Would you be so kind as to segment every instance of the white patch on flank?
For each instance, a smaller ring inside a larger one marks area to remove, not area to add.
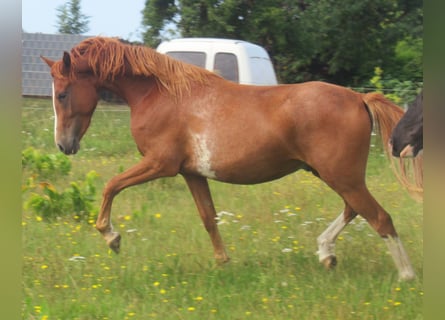
[[[54,82],[52,82],[52,99],[53,103],[54,117],[54,138],[56,142],[57,138],[57,136],[56,138],[57,132],[57,116],[55,102],[55,91]]]
[[[197,162],[197,169],[199,173],[208,178],[212,178],[212,179],[216,178],[216,173],[212,170],[211,163],[211,152],[209,148],[207,139],[204,134],[193,134],[194,145],[194,149]]]

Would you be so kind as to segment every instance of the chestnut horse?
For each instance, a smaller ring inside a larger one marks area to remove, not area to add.
[[[229,260],[215,221],[216,215],[207,179],[236,184],[255,184],[277,179],[300,169],[308,170],[328,184],[345,202],[344,212],[317,238],[319,260],[328,268],[336,266],[335,240],[343,228],[358,214],[365,218],[387,244],[401,279],[410,279],[416,277],[390,216],[372,196],[365,183],[365,173],[370,144],[370,138],[374,119],[381,132],[382,139],[387,142],[392,129],[403,114],[403,110],[376,93],[362,94],[340,86],[319,82],[272,86],[246,86],[227,81],[212,72],[180,62],[147,47],[124,44],[115,38],[94,37],[85,40],[64,54],[61,60],[55,61],[42,57],[51,69],[53,80],[53,102],[55,114],[55,141],[59,149],[67,155],[77,153],[99,99],[98,91],[102,89],[110,90],[124,99],[131,109],[131,133],[143,158],[140,162],[110,180],[105,187],[96,226],[112,250],[119,252],[121,236],[113,230],[110,213],[114,197],[125,188],[163,177],[182,174],[196,203],[200,215],[213,244],[215,257],[218,262],[225,262]]]

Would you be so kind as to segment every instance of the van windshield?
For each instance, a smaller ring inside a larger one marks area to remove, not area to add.
[[[203,52],[180,51],[169,51],[171,52],[166,52],[166,54],[178,60],[195,65],[202,68],[205,68],[206,58],[206,54]]]

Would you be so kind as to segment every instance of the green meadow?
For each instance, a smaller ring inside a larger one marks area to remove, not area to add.
[[[68,157],[58,152],[53,140],[54,120],[51,101],[42,99],[23,99],[22,113],[23,171],[22,184],[23,294],[22,319],[113,319],[343,319],[422,319],[423,280],[423,205],[413,200],[397,181],[377,139],[373,139],[367,174],[368,187],[380,203],[390,212],[417,274],[417,280],[399,283],[396,269],[384,243],[360,216],[344,230],[338,240],[336,249],[338,264],[334,271],[326,271],[318,261],[316,238],[343,209],[343,202],[330,188],[309,173],[301,171],[276,181],[259,185],[241,186],[210,181],[210,185],[219,217],[219,228],[231,258],[228,264],[219,267],[214,261],[211,242],[202,224],[191,196],[182,177],[162,179],[124,190],[115,200],[112,212],[113,225],[122,235],[121,252],[117,255],[111,252],[94,226],[104,184],[113,176],[140,160],[129,130],[129,109],[123,106],[101,103],[96,111],[90,128],[81,143],[81,150],[77,155]]]

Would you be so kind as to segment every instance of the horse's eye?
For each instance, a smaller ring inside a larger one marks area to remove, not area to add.
[[[57,95],[58,100],[62,101],[62,100],[66,98],[67,94],[64,92],[59,94],[58,93],[58,97]]]

